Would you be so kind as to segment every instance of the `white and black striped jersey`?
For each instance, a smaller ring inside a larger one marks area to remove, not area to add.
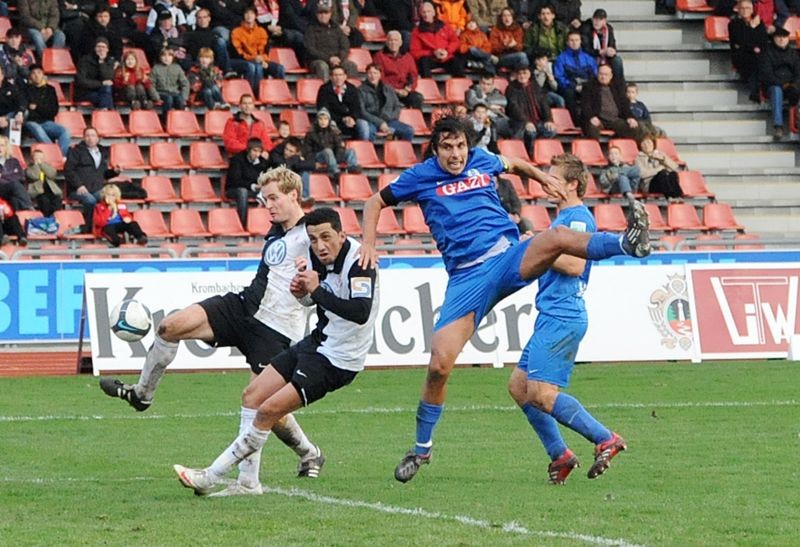
[[[373,342],[373,329],[379,306],[379,286],[377,269],[363,269],[358,264],[358,258],[360,243],[348,236],[335,262],[328,266],[322,265],[312,253],[312,266],[320,275],[320,286],[304,299],[303,303],[308,305],[317,304],[318,324],[309,336],[317,345],[316,351],[326,357],[332,365],[342,369],[357,372],[363,370],[367,353]]]
[[[262,254],[262,259],[252,283],[240,293],[247,312],[264,324],[288,338],[294,343],[302,339],[305,331],[305,310],[291,293],[288,286],[297,272],[295,261],[299,256],[309,260],[309,248],[310,244],[305,225],[302,221],[286,231],[278,224],[274,224],[266,236]]]

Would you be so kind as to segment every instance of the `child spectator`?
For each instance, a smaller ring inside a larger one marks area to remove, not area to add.
[[[488,114],[488,108],[486,104],[479,102],[473,108],[471,118],[473,128],[476,134],[475,147],[484,149],[491,152],[498,153],[496,141],[496,131],[491,119]]]
[[[636,165],[639,169],[641,180],[641,189],[642,193],[662,194],[671,202],[680,202],[683,194],[678,181],[678,166],[671,158],[661,151],[655,149],[656,141],[655,137],[649,135],[642,138],[639,144],[640,151],[636,159]]]
[[[160,98],[163,102],[162,109],[162,113],[165,117],[167,112],[174,109],[179,110],[185,108],[189,93],[189,82],[182,68],[178,65],[174,63],[174,53],[170,48],[164,48],[159,55],[160,62],[153,67],[151,76],[156,90]]]
[[[62,201],[62,191],[60,187],[56,182],[57,172],[55,168],[45,161],[45,156],[43,150],[37,149],[32,152],[33,163],[28,166],[25,172],[28,183],[28,192],[31,198],[36,204],[37,208],[42,212],[43,216],[48,217],[52,216],[55,211],[61,209]]]
[[[466,28],[459,34],[459,53],[465,55],[467,60],[467,66],[475,68],[482,68],[491,74],[495,74],[497,69],[496,66],[499,59],[491,53],[491,44],[488,38],[479,28],[477,24],[474,20],[467,21]]]
[[[273,141],[276,146],[280,145],[284,142],[290,137],[291,133],[291,126],[288,121],[280,120],[278,127],[278,136]]]
[[[147,237],[133,218],[125,203],[121,203],[121,190],[116,184],[106,184],[101,191],[102,199],[95,205],[93,219],[94,233],[95,237],[102,237],[108,240],[112,247],[119,247],[122,241],[121,235],[126,234],[135,239],[136,243],[140,245],[146,245],[148,241]]]
[[[626,96],[630,104],[631,113],[638,122],[643,132],[647,134],[651,134],[657,137],[665,136],[665,132],[660,128],[653,125],[649,110],[644,103],[638,100],[638,87],[636,83],[630,82],[626,84]]]
[[[349,172],[361,172],[354,151],[350,149],[345,149],[340,131],[331,125],[331,116],[327,109],[323,108],[318,111],[315,122],[305,137],[305,141],[319,167],[326,169],[330,176],[335,177],[340,174],[339,162],[345,162]]]
[[[12,151],[10,142],[7,136],[0,134],[0,198],[8,201],[11,207],[16,211],[33,209],[33,204],[23,184],[24,178],[24,173],[19,161],[12,156]]]
[[[16,236],[19,246],[27,246],[28,242],[25,233],[15,212],[9,203],[0,197],[0,244],[5,245],[9,243],[9,234]]]
[[[638,191],[641,183],[641,179],[638,166],[624,163],[621,148],[614,146],[610,146],[608,156],[609,166],[601,171],[598,181],[600,189],[607,194],[613,194],[620,193],[630,202],[635,202],[634,193]]]
[[[204,47],[199,50],[197,61],[190,71],[188,77],[192,91],[198,94],[205,105],[208,109],[221,109],[226,110],[230,109],[230,105],[223,101],[220,85],[223,79],[223,74],[221,69],[214,64],[214,53],[210,48]]]
[[[159,96],[154,87],[146,70],[138,64],[138,59],[134,51],[127,51],[122,58],[122,64],[116,68],[114,79],[114,89],[117,100],[127,102],[134,111],[143,108],[148,110],[153,108],[153,104],[159,100]]]
[[[534,61],[533,78],[539,86],[546,94],[549,106],[552,108],[564,108],[566,103],[563,97],[557,93],[558,87],[558,83],[554,76],[551,63],[548,59],[547,51],[542,49],[533,51],[532,56]]]

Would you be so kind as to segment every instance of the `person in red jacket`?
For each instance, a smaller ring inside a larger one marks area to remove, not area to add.
[[[457,53],[459,46],[458,37],[453,29],[441,21],[435,19],[435,9],[432,3],[424,2],[419,10],[420,20],[418,26],[413,29],[411,37],[410,52],[418,64],[420,75],[429,79],[433,68],[442,68],[449,74],[456,77],[463,77],[466,60],[464,56]]]
[[[384,83],[392,87],[400,100],[407,107],[421,109],[423,102],[423,96],[414,90],[418,79],[418,70],[414,58],[408,53],[401,52],[402,36],[400,32],[396,30],[388,31],[384,49],[374,54],[373,60],[382,70]]]
[[[243,94],[240,99],[239,112],[226,122],[222,136],[225,149],[229,156],[239,153],[247,149],[247,142],[252,138],[259,138],[263,144],[263,150],[267,158],[270,151],[274,148],[274,144],[269,135],[268,130],[264,122],[255,118],[253,114],[255,107],[255,101],[253,96],[249,94]]]
[[[101,194],[103,199],[95,205],[93,217],[94,236],[107,239],[112,247],[119,247],[122,241],[122,235],[127,233],[140,245],[146,245],[148,241],[147,237],[137,222],[133,218],[125,203],[121,203],[121,190],[116,184],[108,184],[103,187]]]

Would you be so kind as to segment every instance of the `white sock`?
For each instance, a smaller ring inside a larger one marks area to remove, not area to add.
[[[177,353],[178,347],[178,343],[168,342],[156,335],[154,342],[148,351],[145,360],[138,383],[133,387],[136,393],[143,401],[150,401],[153,397],[158,384],[167,367],[174,359]]]
[[[253,453],[260,450],[265,443],[271,431],[260,430],[251,423],[245,432],[241,433],[228,448],[223,451],[207,469],[213,479],[217,479],[227,474],[239,463]]]
[[[292,414],[288,414],[274,425],[272,430],[281,441],[293,450],[302,459],[319,456],[317,448],[308,438]]]
[[[258,449],[239,463],[239,473],[238,482],[251,487],[260,483],[259,479],[260,465],[262,449]],[[246,432],[248,428],[252,423],[257,413],[256,409],[241,407],[240,416],[240,426],[239,431],[240,435]]]

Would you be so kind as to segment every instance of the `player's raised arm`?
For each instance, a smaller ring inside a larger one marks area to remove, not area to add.
[[[378,263],[378,256],[376,248],[377,226],[381,209],[387,206],[380,193],[376,193],[365,202],[363,213],[362,238],[362,245],[360,250],[359,265],[362,268],[375,268]]]
[[[507,171],[511,173],[531,178],[539,182],[546,193],[554,197],[561,199],[566,199],[565,181],[555,177],[535,167],[528,162],[517,158],[501,156],[505,165],[507,165]]]

